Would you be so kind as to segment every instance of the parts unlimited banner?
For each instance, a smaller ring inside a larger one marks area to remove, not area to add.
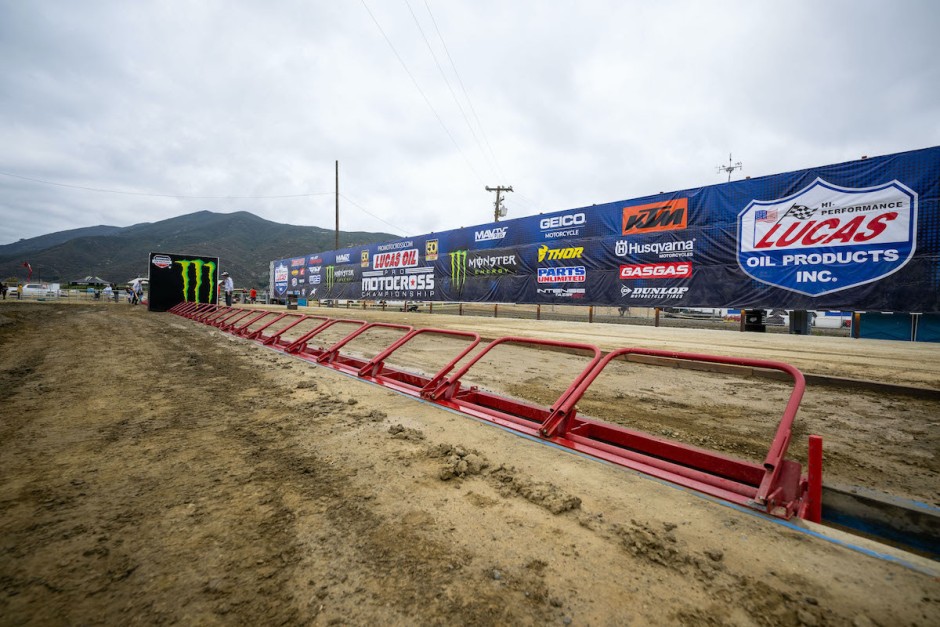
[[[824,309],[923,312],[940,312],[940,146],[914,151],[521,218],[364,246],[272,261],[274,295],[282,298],[289,293],[316,299],[369,299],[738,308]]]
[[[217,292],[216,287],[219,274],[219,258],[213,257],[165,253],[151,253],[149,264],[149,301],[148,310],[153,311],[166,311],[181,302],[217,303]]]

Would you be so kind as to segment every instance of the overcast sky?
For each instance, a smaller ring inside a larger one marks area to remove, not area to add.
[[[271,221],[334,228],[334,161],[339,160],[341,228],[413,235],[492,221],[494,196],[484,186],[513,185],[506,203],[510,218],[727,181],[716,169],[732,158],[744,164],[732,177],[753,177],[940,144],[940,1],[906,1],[675,2],[490,0],[194,1],[0,0],[0,244],[71,228],[151,222],[204,209],[216,212],[249,211]]]

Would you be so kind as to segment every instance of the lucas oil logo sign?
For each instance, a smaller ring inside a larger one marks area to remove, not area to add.
[[[811,185],[789,197],[771,201],[752,201],[738,216],[738,264],[744,272],[758,281],[810,296],[819,296],[879,280],[901,269],[912,257],[916,246],[917,194],[896,180],[876,187],[854,189],[842,187],[817,179]]]

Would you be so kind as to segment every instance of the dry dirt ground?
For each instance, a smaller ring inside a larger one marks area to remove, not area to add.
[[[154,314],[122,304],[2,303],[0,318],[0,624],[531,624],[940,625],[939,570],[912,557],[879,557],[846,545],[873,548],[862,540],[835,541],[732,508],[624,470],[550,447],[168,314]],[[810,390],[798,421],[827,438],[827,461],[837,479],[938,503],[938,414],[936,402]],[[780,402],[780,385],[657,368],[651,376],[626,363],[583,409],[616,421],[630,406],[632,425],[746,456],[758,453],[768,426],[760,404]],[[537,401],[571,369],[572,356],[510,351],[476,374],[484,384]],[[418,370],[442,358],[442,347],[428,344],[396,358]],[[861,363],[861,347],[843,339],[842,353]],[[538,332],[565,334],[564,327],[546,326]],[[365,337],[355,351],[370,352]],[[726,338],[728,353],[739,339]]]

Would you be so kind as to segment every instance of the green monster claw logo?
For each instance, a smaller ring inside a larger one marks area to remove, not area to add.
[[[335,282],[335,265],[327,265],[325,269],[327,290],[331,292]]]
[[[208,303],[216,302],[216,290],[214,289],[216,270],[216,263],[212,261],[204,261],[200,259],[194,260],[178,260],[173,263],[180,265],[180,270],[183,281],[183,297],[185,301],[190,301],[189,295],[190,279],[190,267],[192,266],[195,276],[193,295],[192,302],[200,303],[200,293],[203,281],[203,268],[208,272],[207,282],[210,284]]]
[[[467,250],[459,250],[449,253],[451,270],[451,277],[452,287],[456,290],[461,290],[467,279]]]

